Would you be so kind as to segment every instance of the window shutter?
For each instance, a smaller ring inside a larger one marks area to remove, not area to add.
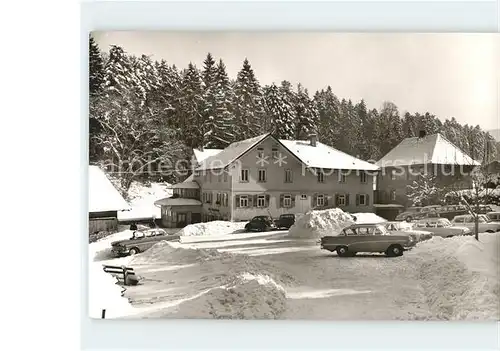
[[[359,206],[360,202],[360,195],[358,194],[356,194],[356,206]]]
[[[292,208],[296,206],[295,205],[296,196],[297,195],[293,194],[291,196],[291,206]]]
[[[348,192],[345,196],[346,200],[346,206],[349,206],[349,196]]]
[[[339,195],[337,194],[335,194],[335,207],[338,207],[339,203]]]
[[[317,206],[317,195],[315,192],[311,198],[311,207],[313,208]]]
[[[329,204],[329,198],[328,194],[324,194],[323,197],[324,195],[324,205],[326,208]]]
[[[270,201],[270,195],[266,194],[265,197],[265,202],[266,200],[265,206],[268,207],[269,207]]]
[[[366,201],[365,199],[366,203],[365,204],[367,207],[369,204],[369,196],[367,193],[365,196]]]
[[[280,194],[280,196],[279,207],[277,208],[282,208],[283,206],[284,198],[284,194]]]
[[[257,207],[258,205],[258,195],[254,195],[253,197],[253,201],[254,207]]]
[[[240,207],[240,195],[236,195],[235,198],[235,203],[236,201],[235,206],[236,207]]]

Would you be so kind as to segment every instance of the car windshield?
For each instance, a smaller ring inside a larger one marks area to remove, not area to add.
[[[480,215],[479,218],[479,222],[484,223],[486,223],[491,222],[491,218],[490,220],[486,215]]]

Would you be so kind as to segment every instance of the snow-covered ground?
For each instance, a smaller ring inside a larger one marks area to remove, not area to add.
[[[326,214],[311,216],[300,225],[301,234],[296,237],[286,232],[241,233],[236,226],[242,223],[219,223],[198,225],[192,234],[184,235],[180,243],[162,242],[145,252],[131,258],[111,259],[106,250],[111,241],[127,237],[131,232],[122,232],[89,245],[91,264],[91,316],[99,318],[103,306],[112,311],[110,317],[174,318],[317,319],[350,320],[434,320],[499,319],[498,289],[500,234],[480,234],[480,243],[475,242],[473,237],[437,238],[418,244],[416,248],[401,257],[388,258],[383,255],[361,255],[351,258],[339,258],[334,254],[320,250],[315,240],[303,240],[303,238],[316,238],[320,226],[337,229],[350,219],[337,211],[328,215],[332,223],[323,224]],[[130,301],[126,303],[117,290],[115,301],[107,292],[117,288],[111,280],[93,276],[102,262],[124,264],[133,267],[140,278],[140,285],[128,288],[123,295]],[[357,214],[357,221],[377,219],[369,215]]]
[[[223,236],[234,233],[241,232],[244,230],[245,222],[238,222],[216,221],[202,223],[192,224],[185,227],[176,234],[183,236]]]
[[[123,221],[143,219],[154,218],[158,219],[161,218],[161,208],[154,206],[154,202],[161,199],[172,195],[172,190],[168,189],[169,184],[165,183],[152,183],[148,186],[134,181],[131,185],[128,192],[129,202],[131,209],[130,211],[118,211],[118,220]]]

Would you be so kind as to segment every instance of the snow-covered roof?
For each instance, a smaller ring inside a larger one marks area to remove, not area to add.
[[[197,149],[193,149],[194,155],[195,157],[197,162],[200,163],[210,156],[214,156],[221,152],[224,149],[207,149],[201,150]]]
[[[311,146],[310,141],[292,140],[280,140],[281,143],[308,167],[313,168],[329,169],[362,170],[374,171],[379,169],[379,167],[375,165],[357,158],[319,142],[316,143],[316,146]]]
[[[319,142],[316,143],[316,146],[312,146],[309,141],[293,140],[279,140],[279,142],[308,167],[312,168],[335,169],[373,170],[379,170],[378,166],[354,157]],[[231,144],[221,152],[216,155],[207,158],[198,168],[198,170],[223,168],[235,161],[251,148],[263,141],[267,137],[271,134],[264,134],[259,136]]]
[[[167,198],[166,198],[155,201],[154,205],[157,206],[188,206],[190,205],[197,206],[202,204],[201,201],[193,199],[185,198],[175,198],[169,197]]]
[[[227,148],[216,154],[208,157],[202,161],[197,169],[202,170],[216,169],[223,168],[227,166],[236,160],[244,154],[248,150],[260,142],[270,134],[264,134],[259,136],[251,138],[241,141],[230,144]]]
[[[166,187],[169,189],[178,189],[176,188],[185,189],[199,189],[199,184],[194,181],[187,182],[185,181],[180,183],[179,183]]]
[[[89,166],[89,212],[121,211],[130,209],[129,205],[125,200],[100,168],[96,166]]]
[[[405,139],[377,162],[380,167],[403,166],[413,165],[434,164],[467,165],[479,165],[480,163],[474,160],[469,156],[463,152],[456,146],[440,134],[438,133],[422,137],[424,138],[414,137]]]

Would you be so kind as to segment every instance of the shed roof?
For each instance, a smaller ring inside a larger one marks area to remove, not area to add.
[[[89,166],[88,176],[89,182],[88,194],[89,198],[89,212],[98,212],[115,211],[130,210],[130,205],[125,200],[107,177],[105,173],[97,166]]]
[[[201,201],[193,199],[183,198],[177,198],[169,197],[167,198],[166,198],[155,201],[154,205],[157,206],[199,206],[202,204]]]

